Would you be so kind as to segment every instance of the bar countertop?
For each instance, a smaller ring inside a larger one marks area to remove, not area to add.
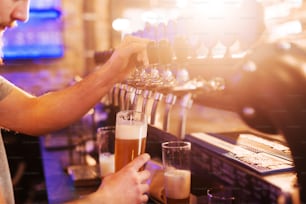
[[[44,170],[47,188],[49,203],[52,204],[63,203],[63,202],[79,198],[80,196],[85,195],[96,190],[96,186],[80,188],[76,188],[68,175],[64,170],[63,165],[67,159],[71,159],[73,156],[71,148],[65,149],[50,150],[45,148],[47,137],[41,137],[41,151],[42,153]],[[239,131],[248,130],[248,128],[235,113],[228,111],[205,107],[194,104],[188,112],[186,128],[186,133],[199,132],[222,132]],[[158,144],[151,143],[146,146],[152,146],[148,149],[156,148],[153,146]],[[172,127],[175,127],[175,115],[174,118],[171,122]],[[167,137],[162,136],[162,130],[159,137],[166,141]],[[159,129],[158,127],[154,127],[154,129]],[[169,135],[173,135],[170,131]],[[147,134],[150,134],[149,130]],[[59,143],[61,142],[59,137]],[[176,113],[175,108],[174,111]]]
[[[83,195],[85,195],[91,192],[95,191],[96,187],[75,188],[71,179],[67,173],[65,172],[63,164],[70,158],[72,157],[72,150],[61,150],[51,151],[46,149],[44,145],[45,143],[45,139],[46,138],[42,137],[40,143],[41,141],[41,151],[43,159],[44,172],[48,196],[48,200],[50,204],[57,204],[62,203],[76,199]]]

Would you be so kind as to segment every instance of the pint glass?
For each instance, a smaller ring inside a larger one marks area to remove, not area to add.
[[[147,127],[147,118],[145,113],[139,112],[132,110],[128,110],[124,111],[119,111],[116,116],[115,151],[115,171],[119,170],[128,163],[141,154],[144,153],[146,145]]]
[[[99,127],[97,130],[97,139],[99,158],[100,174],[102,178],[109,174],[114,172],[114,154],[115,130],[115,126],[107,126],[103,127]]]
[[[164,183],[166,199],[167,204],[190,204],[190,192],[191,178],[190,163],[190,159],[191,143],[183,141],[171,141],[162,143],[162,158],[164,170]]]

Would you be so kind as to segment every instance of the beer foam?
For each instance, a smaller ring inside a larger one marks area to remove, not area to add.
[[[147,124],[141,123],[133,123],[133,124],[126,125],[128,124],[117,124],[116,127],[116,138],[118,138],[128,140],[132,140],[144,138],[147,136]]]
[[[164,172],[164,179],[165,185],[166,195],[168,198],[177,199],[183,199],[189,197],[190,193],[191,177],[191,172],[188,170],[171,169]]]

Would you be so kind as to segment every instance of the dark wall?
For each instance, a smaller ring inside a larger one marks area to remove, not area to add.
[[[2,130],[2,134],[5,146],[13,182],[14,193],[16,204],[48,203],[47,194],[45,184],[44,174],[41,155],[40,148],[39,138],[26,135],[9,131]]]

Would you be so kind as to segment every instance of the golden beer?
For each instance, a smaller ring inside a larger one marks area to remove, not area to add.
[[[144,138],[133,140],[117,139],[116,137],[115,144],[115,152],[116,150],[115,157],[115,167],[116,171],[120,170],[121,168],[131,161],[136,157],[142,153],[144,153],[145,149],[146,142],[146,138]]]
[[[134,159],[136,157],[145,152],[146,143],[147,129],[147,123],[145,114],[140,112],[132,111],[122,111],[117,114],[116,122],[115,145],[115,171],[117,171]]]

